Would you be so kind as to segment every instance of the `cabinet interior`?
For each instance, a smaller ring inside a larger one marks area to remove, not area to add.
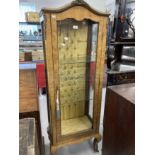
[[[59,87],[60,93],[59,98],[60,102],[61,124],[61,134],[64,135],[71,134],[90,129],[92,128],[93,107],[94,93],[95,70],[96,58],[96,53],[97,31],[97,24],[93,24],[90,20],[77,21],[72,19],[66,19],[57,23],[58,31],[58,37],[59,71]]]

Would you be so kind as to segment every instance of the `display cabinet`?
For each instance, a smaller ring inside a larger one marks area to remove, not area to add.
[[[104,66],[104,62],[106,46],[107,22],[108,13],[102,13],[93,9],[86,3],[80,0],[74,1],[70,4],[60,9],[42,9],[41,14],[41,20],[43,33],[46,75],[47,77],[49,122],[49,136],[51,143],[51,151],[53,155],[55,155],[58,149],[66,145],[79,143],[89,139],[94,138],[94,151],[98,151],[98,142],[100,141],[101,137],[99,133],[100,115],[101,105],[102,89]]]

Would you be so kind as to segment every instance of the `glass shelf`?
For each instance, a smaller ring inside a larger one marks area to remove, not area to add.
[[[88,102],[93,101],[93,98],[89,98],[91,99],[83,100],[79,100],[81,99],[77,100],[71,101],[71,105],[72,104],[83,102]],[[64,105],[69,104],[70,106],[70,103],[61,103],[61,105]]]
[[[97,61],[92,61],[90,60],[86,61],[82,61],[78,60],[80,61],[75,60],[77,61],[71,60],[69,61],[61,61],[59,64],[59,66],[66,64],[71,64],[84,63],[95,63]]]

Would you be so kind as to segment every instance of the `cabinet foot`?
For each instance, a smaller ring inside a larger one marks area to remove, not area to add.
[[[57,150],[55,149],[51,149],[51,155],[57,155]]]
[[[98,144],[101,140],[101,136],[99,134],[99,136],[94,138],[93,142],[93,146],[94,152],[99,152],[98,145]]]

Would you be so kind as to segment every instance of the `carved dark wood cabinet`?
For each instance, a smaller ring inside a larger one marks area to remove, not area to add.
[[[94,138],[94,150],[98,152],[98,143],[101,138],[99,130],[102,88],[104,65],[104,60],[106,47],[107,21],[108,14],[99,12],[91,8],[89,5],[82,1],[75,1],[66,7],[54,10],[48,9],[42,9],[41,14],[41,20],[43,32],[45,63],[48,93],[49,131],[49,135],[51,143],[51,151],[53,155],[55,155],[58,149],[66,145],[78,143],[89,139]]]

